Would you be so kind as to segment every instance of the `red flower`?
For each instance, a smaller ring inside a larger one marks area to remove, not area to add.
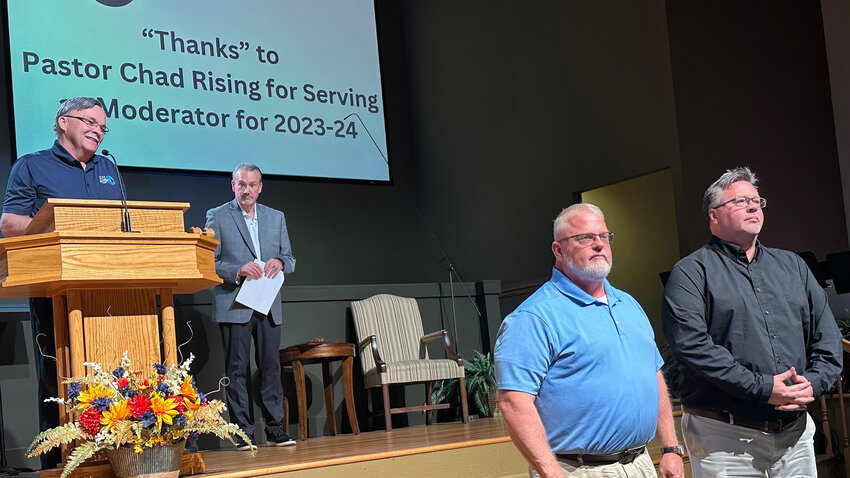
[[[172,395],[167,398],[172,398],[177,405],[176,410],[177,410],[181,413],[184,413],[185,409],[184,398],[181,396],[176,396]]]
[[[129,403],[130,409],[132,414],[135,419],[140,419],[144,413],[150,409],[151,402],[149,398],[143,395],[136,395]]]
[[[82,413],[79,419],[80,424],[89,435],[95,435],[99,432],[101,415],[94,407],[91,407]]]
[[[130,382],[129,379],[125,378],[120,378],[117,382],[117,387],[120,388],[124,388],[128,386]]]

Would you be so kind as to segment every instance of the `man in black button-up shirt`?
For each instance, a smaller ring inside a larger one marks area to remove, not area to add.
[[[842,369],[840,335],[824,293],[801,258],[792,252],[764,247],[757,239],[763,224],[766,201],[757,194],[755,175],[747,168],[737,168],[722,175],[705,193],[703,204],[712,235],[711,241],[675,265],[666,285],[662,310],[663,330],[684,374],[680,387],[685,414],[682,425],[694,476],[765,476],[817,476],[812,441],[814,428],[805,406],[830,388]]]

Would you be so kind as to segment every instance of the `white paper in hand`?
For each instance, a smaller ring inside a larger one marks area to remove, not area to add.
[[[272,278],[269,278],[264,275],[257,279],[250,278],[246,277],[235,300],[237,302],[263,314],[268,314],[274,300],[284,281],[284,275],[282,271]],[[254,260],[262,269],[264,266],[264,261]]]

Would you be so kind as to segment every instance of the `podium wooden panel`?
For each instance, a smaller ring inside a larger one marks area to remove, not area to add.
[[[100,362],[108,371],[119,364],[125,350],[138,367],[147,367],[156,362],[176,363],[177,357],[173,302],[173,293],[192,293],[222,283],[215,272],[214,251],[219,242],[198,229],[186,233],[182,216],[189,207],[189,203],[147,202],[128,202],[133,233],[122,233],[123,211],[120,201],[98,200],[48,199],[22,236],[0,239],[0,297],[51,297],[53,301],[59,395],[66,396],[62,378],[86,374],[84,362]],[[61,408],[60,419],[65,424],[70,416]]]

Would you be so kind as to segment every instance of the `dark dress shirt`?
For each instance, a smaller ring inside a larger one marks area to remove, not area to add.
[[[792,414],[777,411],[768,402],[773,386],[773,377],[793,367],[811,382],[815,397],[831,389],[842,368],[841,337],[823,291],[802,259],[792,252],[757,245],[753,260],[749,262],[743,249],[713,236],[710,242],[677,263],[666,284],[662,308],[662,322],[665,335],[678,361],[682,378],[679,388],[683,406],[726,411],[751,419],[789,418]]]

